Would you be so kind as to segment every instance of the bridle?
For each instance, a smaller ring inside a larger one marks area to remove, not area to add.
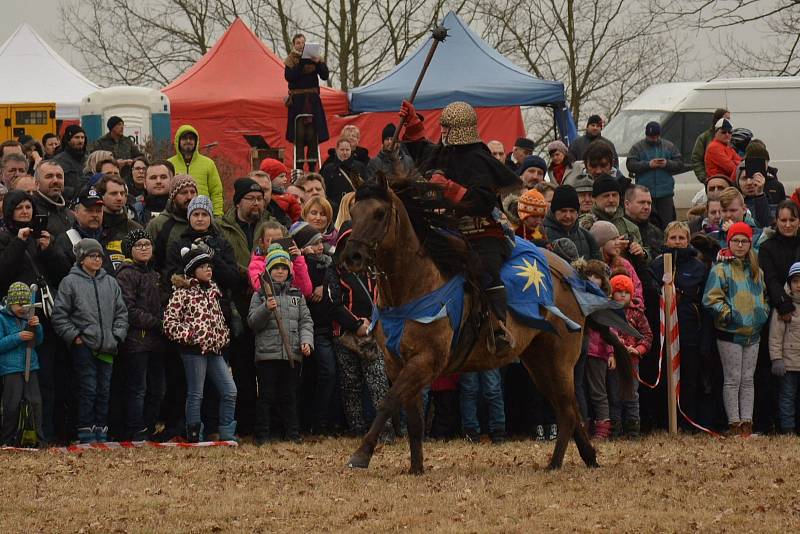
[[[388,278],[393,273],[387,273],[379,268],[375,262],[377,256],[380,243],[384,241],[389,232],[390,226],[393,219],[394,225],[394,231],[395,243],[399,230],[399,216],[396,208],[390,200],[391,216],[385,216],[384,227],[379,238],[369,241],[357,238],[351,235],[348,239],[351,242],[362,245],[368,250],[368,256],[366,260],[366,270],[369,277],[373,279],[384,278]]]

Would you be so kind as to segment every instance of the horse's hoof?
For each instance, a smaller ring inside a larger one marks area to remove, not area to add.
[[[410,475],[414,475],[419,476],[423,475],[425,471],[423,466],[417,466],[419,467],[411,466],[408,472]]]
[[[553,471],[559,470],[562,466],[563,465],[559,462],[560,463],[550,463],[547,468],[548,470]]]
[[[356,454],[352,455],[347,464],[347,468],[362,469],[366,469],[369,467],[370,459],[362,455]]]

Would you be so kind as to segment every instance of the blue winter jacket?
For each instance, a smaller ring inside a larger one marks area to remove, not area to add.
[[[27,343],[20,339],[19,333],[25,329],[27,321],[16,317],[7,307],[1,307],[0,312],[0,376],[15,373],[25,372],[25,363]],[[43,339],[43,329],[41,324],[36,327],[35,334],[35,346],[41,345]],[[39,370],[38,358],[36,351],[32,348],[30,371]]]
[[[670,141],[661,138],[656,144],[644,139],[631,146],[626,162],[626,166],[629,172],[635,175],[635,184],[647,187],[654,199],[674,196],[675,181],[673,175],[683,172],[683,161],[680,152]],[[667,160],[665,168],[650,168],[650,160],[662,158]]]

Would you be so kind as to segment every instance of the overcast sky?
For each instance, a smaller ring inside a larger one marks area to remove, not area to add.
[[[62,32],[62,24],[58,14],[59,0],[0,0],[0,43],[4,42],[22,22],[27,22],[56,50],[79,70],[84,71],[81,58],[68,49],[61,49],[55,39]],[[692,43],[690,57],[686,57],[684,77],[691,80],[708,78],[708,72],[702,67],[710,62],[716,63],[722,59],[712,50],[711,43],[720,43],[724,37],[721,32],[699,31],[687,31],[686,40]],[[754,28],[737,28],[736,33],[737,39],[748,44],[757,45],[762,34]],[[83,72],[87,77],[93,79],[91,73]]]

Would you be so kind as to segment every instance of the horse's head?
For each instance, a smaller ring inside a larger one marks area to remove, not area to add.
[[[352,230],[341,256],[341,261],[346,268],[353,272],[360,272],[365,270],[375,262],[377,251],[390,249],[394,247],[395,233],[394,228],[397,223],[395,199],[385,176],[379,175],[375,180],[361,186],[356,193],[355,202],[351,208],[351,216]]]

